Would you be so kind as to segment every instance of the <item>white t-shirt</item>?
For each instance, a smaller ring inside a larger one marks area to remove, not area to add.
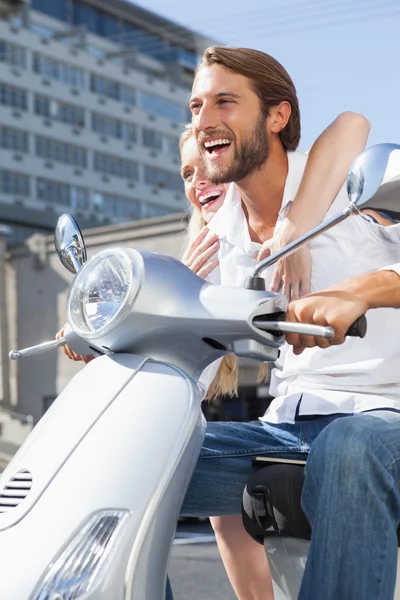
[[[300,356],[295,356],[290,347],[284,346],[271,378],[271,394],[277,396],[262,419],[272,422],[293,422],[296,415],[323,415],[337,413],[351,413],[385,407],[400,408],[400,311],[393,309],[377,309],[367,313],[368,329],[365,339],[348,338],[343,345],[322,350],[318,348],[305,350]],[[360,217],[353,216],[310,242],[312,261],[312,291],[319,290],[350,277],[377,270],[388,265],[400,262],[400,225],[385,227],[367,221]],[[246,276],[252,273],[260,245],[251,241],[245,216],[242,209],[240,195],[235,185],[231,185],[223,205],[208,226],[220,236],[219,267],[213,271],[208,279],[213,283],[236,287],[243,286]],[[282,204],[277,223],[278,228],[295,196],[303,174],[307,159],[306,155],[298,152],[288,152],[289,169]],[[348,204],[347,193],[343,188],[327,213],[327,218],[342,209]],[[263,272],[268,287],[273,273]]]

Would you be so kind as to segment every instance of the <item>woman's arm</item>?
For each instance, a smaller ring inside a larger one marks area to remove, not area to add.
[[[320,223],[336,197],[346,179],[350,167],[355,158],[364,150],[370,130],[370,123],[364,116],[351,112],[346,112],[339,115],[322,133],[315,142],[310,150],[308,160],[298,192],[288,213],[286,219],[296,233],[296,237],[308,231]]]
[[[258,262],[273,253],[319,224],[335,199],[345,180],[349,169],[353,161],[364,149],[370,129],[370,124],[366,118],[354,112],[346,112],[339,115],[335,120],[319,137],[312,146],[300,186],[291,206],[276,235],[262,246],[258,256]],[[308,248],[305,247],[275,265],[271,288],[272,292],[282,290],[291,300],[310,292],[311,270],[311,260]]]

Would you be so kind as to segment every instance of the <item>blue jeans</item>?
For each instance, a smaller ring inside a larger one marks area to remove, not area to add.
[[[258,421],[249,423],[209,423],[203,447],[182,508],[182,515],[208,516],[241,514],[242,491],[254,469],[251,460],[253,456],[262,454],[298,458],[309,452],[303,496],[303,507],[312,527],[312,539],[299,600],[314,600],[319,597],[328,600],[392,600],[396,577],[397,551],[396,531],[400,518],[400,494],[397,486],[400,476],[400,414],[393,411],[376,411],[357,415],[337,415],[299,420],[294,424],[274,425]]]
[[[294,424],[283,423],[275,425],[257,420],[252,422],[209,422],[207,426],[204,443],[181,510],[182,516],[201,516],[240,515],[244,488],[255,469],[252,463],[252,457],[260,455],[274,455],[284,458],[303,458],[309,452],[311,444],[325,427],[341,416],[339,414],[306,421],[299,421]]]
[[[392,411],[373,411],[333,422],[321,433],[312,445],[306,468],[306,475],[302,499],[303,508],[312,528],[311,542],[305,571],[298,600],[313,600],[320,597],[326,600],[350,599],[355,600],[392,600],[395,587],[398,551],[397,528],[400,521],[400,413]]]

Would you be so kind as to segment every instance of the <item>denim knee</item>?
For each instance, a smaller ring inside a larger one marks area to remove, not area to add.
[[[356,492],[366,492],[373,480],[379,480],[379,484],[388,492],[392,485],[392,478],[388,476],[394,461],[391,451],[385,446],[385,431],[389,426],[386,422],[366,414],[360,414],[335,420],[324,429],[312,444],[306,468],[306,481],[314,480],[314,485],[318,488],[327,480],[333,478],[339,492],[343,493],[351,491]]]

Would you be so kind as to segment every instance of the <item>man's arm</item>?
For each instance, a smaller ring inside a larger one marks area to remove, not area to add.
[[[287,321],[321,325],[334,327],[335,333],[334,339],[329,340],[319,337],[291,334],[286,335],[287,342],[293,346],[295,354],[299,354],[306,348],[318,346],[322,348],[344,343],[346,337],[346,333],[353,323],[370,309],[384,307],[400,308],[400,263],[378,271],[349,279],[325,290],[311,294],[293,302],[289,305],[286,317]]]

